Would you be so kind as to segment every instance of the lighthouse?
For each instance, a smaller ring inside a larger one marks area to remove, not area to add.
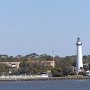
[[[77,38],[77,44],[76,42],[77,48],[77,54],[76,67],[76,73],[79,74],[77,73],[82,72],[83,68],[83,64],[82,55],[82,43],[80,39],[81,38]]]

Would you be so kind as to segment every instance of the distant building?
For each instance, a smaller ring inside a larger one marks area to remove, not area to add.
[[[53,68],[55,67],[55,61],[46,61],[46,64]]]
[[[15,68],[17,68],[18,70],[20,62],[0,62],[7,65],[10,67]]]

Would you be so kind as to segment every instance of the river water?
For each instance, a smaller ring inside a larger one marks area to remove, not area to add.
[[[51,80],[49,81],[21,81],[9,82],[5,81],[7,82],[0,82],[0,90],[90,90],[90,80]]]

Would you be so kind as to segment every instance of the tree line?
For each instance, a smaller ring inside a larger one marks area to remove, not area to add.
[[[62,76],[73,75],[77,74],[75,73],[76,61],[76,57],[75,55],[63,57],[57,56],[54,57],[55,65],[55,67],[53,68],[48,65],[44,63],[44,61],[51,61],[53,60],[53,56],[45,54],[39,55],[35,53],[30,53],[32,54],[24,55],[26,56],[18,55],[16,57],[5,55],[0,55],[0,62],[20,62],[19,68],[18,69],[16,68],[9,67],[8,65],[1,63],[0,64],[0,75],[23,75],[27,74],[29,75],[34,74],[38,74],[47,73],[53,76],[57,77]],[[84,55],[83,58],[83,63],[90,63],[90,55]],[[86,70],[90,69],[90,65],[88,66],[84,66],[85,71]],[[42,62],[43,60],[43,63]]]

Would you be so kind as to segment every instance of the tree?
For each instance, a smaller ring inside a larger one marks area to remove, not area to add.
[[[6,64],[0,63],[0,75],[4,74],[4,75],[9,73],[9,68]]]
[[[56,67],[51,70],[52,74],[54,77],[58,77],[63,76],[63,69],[62,68],[58,68]]]
[[[28,62],[22,61],[20,64],[19,73],[22,74],[29,74],[30,72],[29,68],[30,70],[30,64]]]
[[[43,54],[39,56],[39,60],[50,61],[48,60],[53,60],[53,57],[49,55],[45,54]]]

